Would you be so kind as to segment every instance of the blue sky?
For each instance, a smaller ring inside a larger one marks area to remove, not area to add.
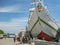
[[[22,30],[24,30],[27,24],[28,19],[29,15],[29,12],[30,4],[32,0],[0,0],[0,29],[3,29],[6,33],[10,32],[8,33],[17,33]],[[51,15],[56,21],[59,26],[60,26],[60,0],[45,0],[44,4],[45,2],[45,4],[48,8],[49,12]]]

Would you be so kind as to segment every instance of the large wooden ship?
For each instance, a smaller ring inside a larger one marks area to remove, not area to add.
[[[54,40],[56,36],[58,29],[58,25],[57,25],[55,20],[51,17],[47,10],[48,10],[46,6],[44,4],[44,0],[32,0],[34,1],[30,4],[35,6],[31,6],[34,8],[29,9],[30,13],[29,20],[28,18],[28,23],[27,30],[30,31],[33,37],[38,37],[36,38],[43,39],[49,41]]]

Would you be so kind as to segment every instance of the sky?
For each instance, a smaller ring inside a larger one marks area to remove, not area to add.
[[[28,20],[29,16],[29,12],[30,4],[32,0],[0,0],[0,29],[4,30],[5,33],[18,33],[23,30],[25,30]],[[60,26],[60,0],[45,0],[44,3],[47,7],[51,16],[55,19],[58,25]]]

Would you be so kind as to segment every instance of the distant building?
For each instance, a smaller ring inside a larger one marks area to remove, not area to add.
[[[23,37],[24,36],[26,31],[21,31],[18,35],[20,36],[18,37]]]
[[[18,34],[19,38],[16,39],[22,43],[22,39],[25,35],[25,32],[27,31],[22,31]]]
[[[14,38],[15,36],[15,34],[9,34],[8,32],[7,37],[10,38]]]

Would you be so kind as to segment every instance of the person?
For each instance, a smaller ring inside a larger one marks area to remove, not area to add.
[[[15,36],[14,38],[14,43],[15,41]]]
[[[33,34],[32,36],[31,32],[29,32],[31,38],[33,39]]]
[[[13,38],[15,43],[16,40],[16,36]]]
[[[25,35],[22,39],[23,44],[24,43],[27,43],[27,37]]]

